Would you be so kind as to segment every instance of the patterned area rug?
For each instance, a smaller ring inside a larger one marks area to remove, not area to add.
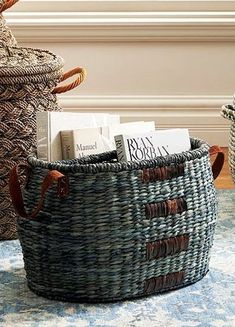
[[[235,220],[235,190],[218,191],[219,201],[219,216],[215,240],[211,258],[210,271],[204,279],[195,284],[182,289],[161,295],[148,297],[144,299],[107,304],[94,305],[84,304],[75,304],[51,301],[37,296],[27,288],[20,245],[18,241],[0,242],[0,327],[28,327],[48,326],[63,327],[180,327],[235,327],[235,310],[233,297],[235,293],[234,280],[234,273],[235,261],[233,236]]]

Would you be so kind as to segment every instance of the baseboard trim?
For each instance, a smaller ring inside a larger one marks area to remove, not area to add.
[[[227,96],[138,96],[60,96],[60,102],[64,110],[76,112],[108,112],[120,114],[122,122],[138,120],[154,120],[156,124],[159,128],[189,128],[192,136],[199,137],[204,139],[211,144],[218,144],[222,146],[227,146],[228,142],[229,128],[230,123],[220,116],[221,105],[232,102],[231,97]]]
[[[210,109],[221,108],[222,104],[229,103],[233,100],[231,96],[150,96],[152,95],[134,96],[130,95],[120,96],[113,95],[111,96],[107,95],[101,96],[73,96],[61,95],[60,98],[66,108],[71,108],[69,109],[77,108],[78,105],[82,107],[87,108],[91,107],[98,110],[99,108],[106,109],[104,108],[113,109],[117,108],[122,109],[133,109],[137,108],[142,109],[146,108],[147,109],[175,108],[182,109]]]

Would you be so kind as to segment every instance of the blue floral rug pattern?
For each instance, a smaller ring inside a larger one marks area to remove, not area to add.
[[[85,304],[67,303],[52,301],[37,296],[27,288],[20,245],[18,241],[0,242],[0,327],[7,327],[97,327],[188,327],[192,326],[199,327],[235,327],[235,304],[234,300],[235,290],[234,284],[235,278],[235,243],[233,239],[235,220],[235,190],[219,190],[218,194],[219,198],[219,216],[214,244],[211,257],[210,270],[206,277],[197,283],[176,291],[133,301],[128,301],[109,304]]]

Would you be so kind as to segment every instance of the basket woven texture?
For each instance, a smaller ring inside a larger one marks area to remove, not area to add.
[[[20,193],[20,185],[17,179],[17,167],[11,171],[10,186],[14,206],[22,218],[18,218],[18,230],[23,252],[28,285],[35,293],[52,299],[95,302],[119,300],[157,293],[182,287],[200,280],[208,272],[209,254],[213,241],[217,212],[217,203],[207,143],[196,139],[191,139],[192,150],[184,153],[163,157],[159,157],[154,160],[138,162],[116,162],[116,151],[80,159],[50,163],[41,161],[32,156],[28,158],[29,168],[29,179],[22,199]]]
[[[36,111],[60,111],[61,109],[57,101],[56,93],[63,92],[71,88],[71,84],[67,86],[56,86],[59,82],[67,78],[67,75],[71,76],[71,74],[62,74],[63,60],[59,57],[47,51],[37,49],[23,48],[6,48],[0,48],[0,77],[1,81],[0,88],[0,240],[7,239],[12,239],[17,237],[16,228],[16,216],[10,200],[8,185],[9,171],[15,164],[24,163],[28,155],[34,151],[36,146]],[[79,75],[78,80],[72,83],[77,85],[81,82],[83,78],[78,69],[76,71]],[[25,175],[21,175],[21,181],[22,183]],[[72,75],[75,74],[73,69]]]
[[[229,139],[229,164],[230,170],[233,180],[234,184],[235,182],[235,107],[232,105],[227,104],[229,105],[224,105],[222,108],[221,115],[225,118],[230,120],[231,122],[230,134]]]
[[[17,46],[17,42],[11,31],[7,25],[2,13],[4,11],[8,9],[12,6],[17,2],[20,0],[0,0],[0,41],[5,43],[7,45],[13,47],[13,46]]]

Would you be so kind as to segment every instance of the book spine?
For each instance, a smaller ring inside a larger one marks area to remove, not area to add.
[[[37,157],[42,160],[49,161],[50,161],[49,152],[49,139],[48,137],[49,133],[48,114],[49,113],[38,113],[37,116]]]
[[[70,159],[74,159],[75,157],[74,139],[74,135],[73,131],[62,131],[60,132],[61,136],[61,142],[62,152],[62,156],[64,160]]]
[[[127,156],[127,152],[125,148],[125,144],[124,140],[123,135],[118,135],[114,137],[115,141],[116,149],[117,153],[117,157],[118,161],[128,161]]]

